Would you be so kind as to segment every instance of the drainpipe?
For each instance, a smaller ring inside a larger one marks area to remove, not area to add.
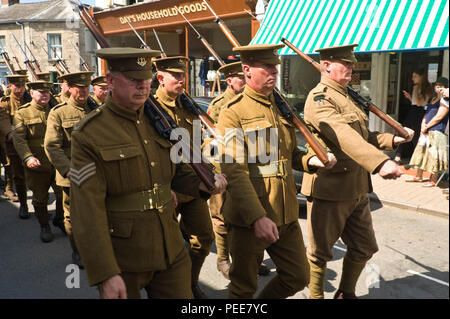
[[[23,24],[16,21],[16,24],[21,26],[22,30],[22,39],[23,43],[22,44],[22,48],[26,49],[25,48],[25,39],[24,26]],[[24,51],[24,61],[26,61],[27,60],[26,51]]]

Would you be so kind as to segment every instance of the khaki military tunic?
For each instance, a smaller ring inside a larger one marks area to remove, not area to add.
[[[50,111],[47,122],[47,128],[44,143],[45,152],[49,159],[56,169],[56,185],[63,187],[63,198],[64,220],[66,231],[69,235],[71,234],[70,213],[70,181],[66,176],[70,169],[71,149],[71,136],[73,127],[91,111],[86,103],[79,104],[74,99],[70,98],[66,101],[56,106]]]
[[[197,281],[199,273],[205,257],[209,254],[214,239],[214,235],[211,220],[207,203],[205,199],[192,197],[177,193],[176,195],[179,203],[177,207],[177,212],[181,214],[181,218],[180,225],[183,233],[189,237],[190,245],[190,254],[192,262],[193,276],[192,280],[195,285]],[[181,105],[179,98],[175,100],[164,93],[160,86],[156,92],[155,97],[174,120],[178,126],[187,129],[192,139],[193,136],[193,121],[199,119]]]
[[[142,106],[137,112],[115,104],[109,95],[104,105],[92,112],[76,126],[72,134],[71,189],[71,217],[73,234],[88,276],[89,284],[96,285],[113,276],[122,273],[126,284],[128,296],[138,298],[141,289],[156,282],[165,293],[151,292],[148,297],[173,298],[184,298],[192,296],[189,277],[190,271],[189,259],[175,214],[170,189],[198,198],[200,181],[188,164],[174,164],[170,159],[170,151],[171,143],[159,135],[144,115]],[[146,275],[146,283],[137,287],[128,277],[134,273]],[[165,274],[170,274],[172,278],[164,278]]]
[[[12,121],[14,115],[21,105],[25,104],[25,101],[23,97],[19,99],[13,93],[0,99],[0,145],[4,150],[7,156],[6,162],[8,163],[4,166],[11,166],[12,170],[12,175],[14,179],[14,183],[21,188],[25,188],[25,179],[24,170],[22,162],[15,149],[12,141],[7,141],[6,139],[7,135],[13,131]]]
[[[368,116],[349,96],[345,88],[336,82],[326,77],[322,77],[321,82],[309,93],[305,106],[305,121],[312,129],[318,138],[322,140],[336,157],[337,163],[331,170],[319,169],[314,174],[304,174],[301,192],[308,197],[308,230],[311,244],[308,248],[308,258],[312,261],[320,264],[332,259],[332,247],[340,236],[347,245],[347,252],[354,261],[366,261],[378,250],[373,230],[369,206],[368,193],[373,191],[370,176],[389,157],[378,150],[393,150],[393,135],[368,131]]]
[[[58,103],[58,104],[68,101],[70,97],[70,94],[67,95],[62,92],[59,93],[55,95],[54,96],[54,97]]]
[[[50,185],[54,189],[56,197],[62,198],[61,189],[55,185],[55,170],[44,151],[44,139],[46,128],[47,119],[50,109],[49,105],[43,106],[31,101],[18,109],[15,113],[13,120],[14,129],[13,134],[13,138],[14,146],[19,156],[24,163],[26,182],[33,192],[33,198],[32,203],[36,206],[47,206],[48,202],[48,192]],[[25,163],[29,157],[36,157],[39,161],[41,165],[37,168],[33,169],[26,167]]]
[[[227,88],[223,93],[212,100],[208,108],[207,112],[208,114],[214,121],[216,124],[218,121],[219,115],[221,111],[224,107],[227,102],[233,98],[236,94],[228,87]]]
[[[229,249],[227,241],[227,230],[224,219],[221,212],[223,203],[226,196],[226,192],[211,196],[208,202],[214,231],[217,251],[218,260],[229,260]],[[219,115],[225,106],[236,94],[228,87],[225,92],[213,99],[208,108],[207,112],[216,124],[218,121]]]
[[[282,117],[274,101],[273,96],[267,97],[258,93],[246,85],[244,91],[231,100],[220,114],[217,127],[224,136],[228,136],[227,129],[241,129],[248,135],[258,132],[268,138],[270,128],[277,128],[278,152],[270,166],[277,169],[269,174],[263,162],[249,163],[247,154],[249,147],[248,137],[245,137],[245,155],[243,163],[221,164],[222,172],[226,174],[228,182],[228,191],[223,210],[225,221],[231,225],[230,242],[232,261],[230,272],[231,283],[229,287],[229,298],[252,298],[257,288],[257,277],[258,267],[262,261],[265,249],[277,266],[277,274],[263,290],[260,297],[265,298],[284,298],[294,294],[305,287],[309,278],[309,268],[306,258],[304,245],[298,221],[299,210],[296,195],[296,189],[292,173],[292,168],[299,170],[308,169],[307,161],[314,155],[302,152],[297,146],[294,126]],[[253,224],[256,220],[264,216],[268,217],[278,226],[280,239],[273,244],[257,239],[254,233]],[[269,137],[266,142],[266,151],[271,146]]]

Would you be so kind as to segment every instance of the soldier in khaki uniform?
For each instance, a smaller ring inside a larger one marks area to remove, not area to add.
[[[309,282],[309,266],[307,260],[301,231],[298,221],[298,205],[292,169],[309,170],[314,166],[324,166],[314,154],[307,154],[298,149],[294,126],[281,115],[273,97],[278,72],[276,66],[281,62],[276,51],[284,45],[250,45],[232,49],[240,54],[246,79],[244,91],[229,102],[219,116],[217,127],[228,142],[225,148],[225,155],[231,157],[235,161],[229,164],[225,162],[221,164],[222,171],[227,177],[229,184],[228,191],[222,212],[226,222],[230,227],[229,236],[232,260],[230,272],[230,283],[228,297],[233,298],[252,298],[257,288],[257,279],[258,267],[262,261],[266,249],[277,268],[277,273],[261,292],[257,298],[286,298],[303,289]],[[256,149],[256,162],[249,160],[247,155],[250,148],[248,134],[244,140],[244,149],[243,160],[239,162],[239,154],[233,154],[233,149],[229,150],[228,146],[234,139],[232,134],[240,130],[264,139],[266,150]],[[276,145],[270,145],[271,128],[276,129],[276,141],[278,148],[269,162],[262,158],[263,154]],[[329,168],[335,164],[334,156],[329,154]]]
[[[78,265],[82,268],[82,263],[72,235],[70,220],[70,184],[69,175],[71,152],[71,134],[74,126],[91,111],[87,104],[87,99],[89,95],[89,88],[93,72],[77,72],[59,76],[67,84],[69,88],[70,97],[67,101],[57,105],[50,111],[47,122],[47,128],[45,136],[44,145],[45,151],[50,161],[54,166],[56,170],[56,184],[62,188],[63,194],[64,222],[63,220],[65,230],[69,237],[72,249],[72,259],[73,263]]]
[[[60,81],[60,85],[61,91],[59,94],[57,94],[54,96],[58,103],[66,102],[70,97],[70,92],[68,83],[63,79],[61,79],[61,75],[59,78],[58,76],[58,81]]]
[[[177,213],[181,214],[180,226],[183,233],[189,239],[190,245],[189,253],[192,265],[192,273],[191,281],[194,298],[201,299],[206,297],[197,284],[202,265],[212,246],[214,239],[214,233],[207,203],[205,199],[188,196],[182,194],[176,193],[178,204],[176,208]],[[186,64],[190,59],[180,56],[176,57],[161,58],[154,61],[157,71],[157,79],[159,82],[159,86],[155,94],[156,99],[180,127],[187,129],[191,137],[193,137],[193,121],[199,119],[186,109],[181,103],[179,96],[184,92]]]
[[[19,108],[14,115],[13,123],[14,127],[13,140],[15,149],[25,165],[25,175],[27,184],[33,193],[32,202],[35,210],[35,214],[41,227],[40,237],[43,242],[49,242],[53,240],[53,236],[49,224],[49,216],[47,207],[48,203],[49,195],[48,191],[51,185],[54,191],[56,199],[56,208],[55,219],[62,221],[63,212],[62,205],[62,192],[60,187],[56,186],[55,181],[55,170],[49,161],[44,151],[44,139],[48,114],[50,110],[49,106],[51,82],[39,81],[27,83],[33,100],[29,103],[25,104]]]
[[[98,76],[92,79],[93,93],[91,96],[94,101],[96,102],[97,106],[101,106],[105,101],[108,93],[108,87],[105,76]]]
[[[372,190],[370,175],[377,173],[384,178],[396,178],[402,174],[401,169],[380,150],[392,150],[400,143],[407,142],[403,138],[389,134],[368,131],[368,118],[364,110],[351,99],[347,92],[346,87],[351,80],[351,76],[356,60],[353,50],[356,45],[347,45],[317,50],[320,54],[322,73],[321,82],[309,93],[305,106],[305,120],[336,156],[338,164],[331,170],[318,169],[314,174],[304,174],[301,192],[308,197],[307,206],[309,244],[307,254],[310,265],[310,287],[311,298],[323,298],[323,286],[327,262],[332,259],[332,247],[340,236],[347,246],[347,250],[343,263],[342,277],[335,298],[355,298],[355,289],[358,278],[366,263],[378,249],[371,220],[368,195]],[[408,129],[411,137],[415,133]]]
[[[5,193],[10,199],[16,201],[18,196],[20,204],[19,213],[19,217],[23,219],[29,218],[27,202],[27,189],[25,181],[24,169],[21,160],[16,151],[13,144],[13,130],[12,123],[14,115],[20,106],[28,102],[25,98],[25,84],[27,80],[27,75],[10,75],[5,77],[7,78],[11,91],[10,95],[3,97],[0,101],[0,143],[5,151],[7,158],[7,163],[5,167],[6,182]],[[17,193],[17,197],[14,192],[14,185]]]
[[[170,158],[171,143],[158,133],[144,113],[144,103],[149,95],[152,72],[151,58],[159,55],[159,51],[129,48],[109,48],[97,50],[97,56],[107,60],[109,71],[106,79],[111,90],[104,105],[92,112],[76,126],[72,134],[72,154],[70,174],[71,186],[71,218],[73,234],[87,273],[90,285],[98,285],[102,298],[140,298],[141,289],[145,289],[149,298],[192,298],[190,279],[190,261],[176,217],[174,204],[171,194],[171,188],[197,198],[207,189],[187,164],[174,164]],[[222,175],[216,175],[216,193],[224,190],[227,184]]]
[[[226,193],[224,193],[212,196],[211,197],[208,202],[214,230],[217,252],[217,268],[223,275],[227,279],[229,279],[229,270],[231,264],[229,258],[229,245],[227,239],[227,231],[221,211],[223,203],[225,199]],[[232,98],[243,91],[245,86],[245,79],[241,62],[232,62],[234,63],[227,64],[219,68],[218,71],[224,74],[228,86],[224,93],[223,93],[212,100],[207,111],[216,124],[217,122],[221,111]],[[270,273],[270,269],[263,263],[259,266],[258,275],[267,275]]]

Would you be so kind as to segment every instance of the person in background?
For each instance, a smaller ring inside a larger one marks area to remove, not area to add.
[[[434,89],[435,95],[432,100],[427,106],[426,113],[422,120],[421,125],[420,139],[415,149],[409,164],[412,168],[417,168],[416,176],[405,181],[407,182],[423,182],[423,171],[431,172],[430,180],[423,184],[424,187],[435,187],[439,173],[448,170],[448,162],[447,147],[448,137],[445,133],[449,115],[449,109],[448,104],[440,103],[443,98],[443,89],[448,89],[448,78],[439,77],[434,85]]]
[[[432,96],[432,88],[427,78],[427,70],[424,68],[419,68],[414,70],[412,74],[413,87],[412,94],[404,90],[403,91],[404,96],[410,101],[411,105],[404,123],[404,126],[410,128],[416,132],[411,143],[404,143],[399,146],[394,159],[399,165],[403,159],[410,158],[418,142],[422,119],[425,113],[425,107]]]

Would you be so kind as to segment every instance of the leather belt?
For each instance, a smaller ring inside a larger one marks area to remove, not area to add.
[[[291,162],[287,160],[280,160],[278,161],[274,161],[267,164],[251,164],[253,163],[248,164],[249,172],[251,177],[285,177],[292,174],[292,169]]]
[[[119,212],[134,211],[159,210],[162,213],[163,207],[172,200],[171,189],[170,184],[162,185],[157,184],[151,189],[123,195],[107,197],[106,202],[106,206],[107,210]]]

